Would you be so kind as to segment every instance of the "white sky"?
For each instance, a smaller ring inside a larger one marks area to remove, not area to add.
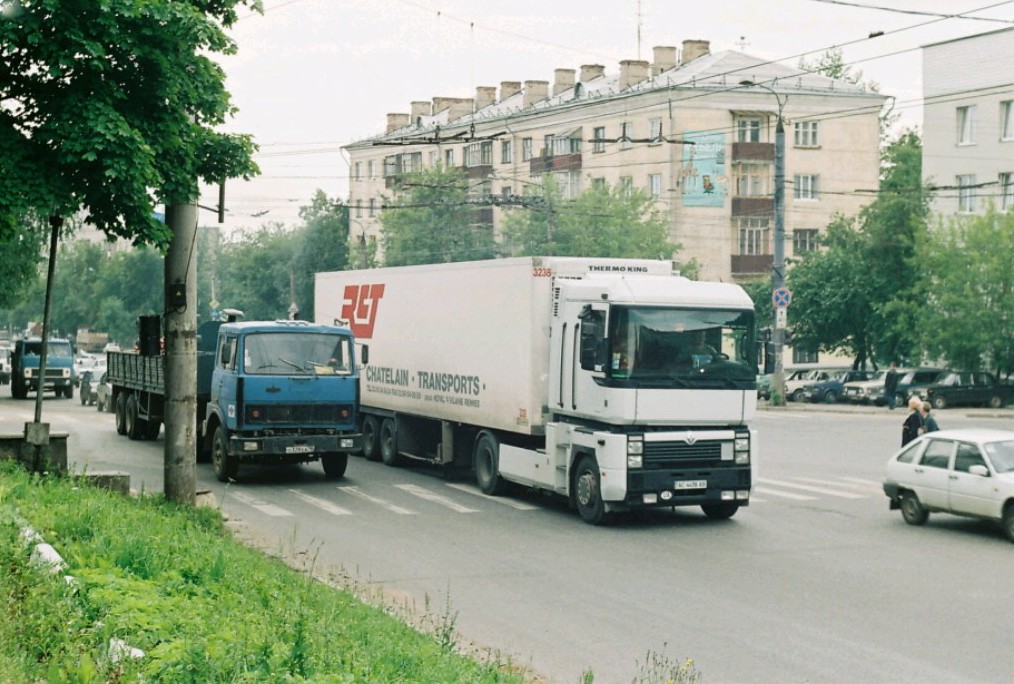
[[[921,125],[921,45],[1007,27],[1014,23],[1014,0],[700,0],[508,0],[264,0],[265,15],[247,14],[229,31],[240,47],[237,55],[219,60],[227,72],[226,86],[239,110],[226,129],[252,134],[261,148],[255,158],[263,174],[252,182],[228,182],[226,231],[274,222],[297,225],[299,207],[308,205],[315,189],[347,200],[349,168],[340,146],[384,131],[387,112],[409,112],[411,100],[431,100],[434,96],[473,97],[477,85],[499,86],[500,81],[553,80],[553,69],[601,63],[613,75],[622,59],[652,59],[653,45],[681,46],[683,39],[709,39],[713,53],[731,48],[796,67],[802,54],[813,61],[831,47],[842,46],[845,60],[881,86],[881,93],[896,97],[905,124]],[[207,189],[199,203],[207,208],[218,204],[217,190]],[[215,222],[212,212],[200,211],[201,225]],[[969,15],[980,19],[939,17],[931,14]],[[871,32],[884,32],[882,37],[867,39]]]

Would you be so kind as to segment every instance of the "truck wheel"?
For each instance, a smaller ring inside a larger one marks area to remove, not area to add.
[[[147,421],[144,421],[144,439],[152,441],[156,440],[161,430],[161,422],[156,420],[151,420]]]
[[[73,399],[74,389],[72,385],[68,385],[67,387],[63,388],[63,396],[68,399]],[[59,394],[59,392],[56,393]]]
[[[116,430],[119,435],[127,435],[125,416],[126,410],[126,394],[121,393],[116,396],[114,409]]]
[[[395,467],[401,464],[401,458],[397,446],[397,439],[395,421],[391,418],[386,418],[382,420],[380,428],[380,449],[381,459],[384,464],[390,466]]]
[[[601,494],[599,468],[596,459],[592,456],[586,456],[580,459],[574,473],[573,486],[574,498],[579,514],[584,521],[593,525],[599,525],[606,521],[605,507]]]
[[[238,464],[236,458],[228,454],[228,436],[224,427],[219,426],[216,430],[212,452],[212,464],[215,475],[218,481],[225,482],[236,479],[238,471]]]
[[[363,455],[368,460],[375,461],[380,459],[380,444],[379,437],[380,427],[378,417],[371,415],[364,416],[362,427],[363,445]]]
[[[11,391],[13,399],[24,399],[26,395],[26,391],[22,383],[15,379],[11,382]]]
[[[137,400],[135,395],[131,395],[126,399],[125,406],[125,419],[124,421],[127,437],[132,440],[140,440],[144,438],[145,434],[145,422],[138,418],[138,407]]]
[[[732,502],[724,502],[717,504],[708,504],[700,506],[707,518],[714,520],[722,520],[730,518],[738,511],[739,504]]]
[[[348,460],[348,453],[328,453],[322,455],[321,461],[324,472],[327,479],[339,479],[343,477],[346,471]]]
[[[494,496],[504,493],[506,483],[499,475],[498,461],[499,445],[495,437],[489,433],[483,433],[476,444],[474,455],[474,466],[477,483],[483,493]]]

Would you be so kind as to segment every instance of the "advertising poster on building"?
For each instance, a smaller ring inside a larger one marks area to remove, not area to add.
[[[682,196],[684,206],[722,207],[728,192],[728,180],[726,168],[725,133],[688,131],[684,135],[684,140],[695,143],[683,146],[682,171]]]

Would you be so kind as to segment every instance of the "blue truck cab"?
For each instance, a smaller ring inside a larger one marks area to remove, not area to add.
[[[353,335],[348,328],[300,321],[225,322],[218,329],[209,400],[201,433],[218,481],[235,480],[240,464],[300,463],[320,460],[327,478],[343,477],[349,453],[362,451],[362,438],[358,428],[359,376]]]
[[[45,377],[40,380],[40,366],[43,342],[38,338],[24,338],[16,341],[11,356],[11,387],[13,399],[24,399],[29,392],[51,390],[59,397],[71,398],[73,394],[73,352],[70,340],[51,338],[47,341]]]

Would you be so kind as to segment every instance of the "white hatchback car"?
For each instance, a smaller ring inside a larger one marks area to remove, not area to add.
[[[944,512],[1000,522],[1007,537],[1014,542],[1014,431],[975,428],[938,431],[924,434],[904,447],[888,461],[883,489],[889,498],[891,510],[900,509],[904,520],[911,525],[923,525],[931,512]]]

